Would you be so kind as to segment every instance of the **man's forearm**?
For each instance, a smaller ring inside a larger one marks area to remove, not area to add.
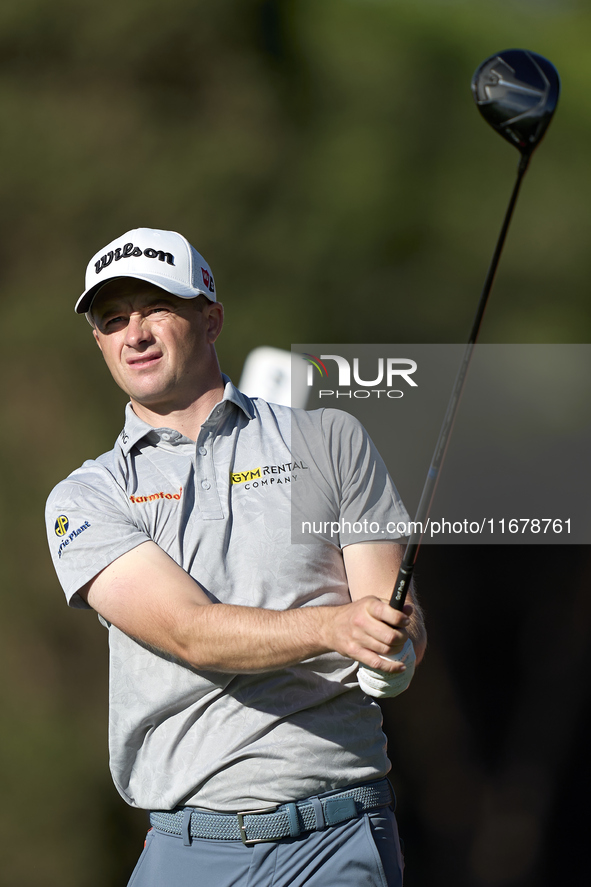
[[[407,617],[385,608],[385,603],[373,597],[353,604],[326,607],[310,606],[294,610],[280,611],[222,604],[197,605],[182,625],[163,626],[157,637],[151,639],[150,646],[196,669],[226,673],[256,673],[288,666],[327,652],[335,651],[354,660],[379,662],[381,653],[401,636],[397,628],[382,621],[384,615],[402,628],[408,621]]]
[[[196,582],[153,542],[146,542],[117,559],[80,590],[81,596],[110,623],[148,648],[160,651],[197,669],[225,672],[257,672],[283,667],[326,652],[334,651],[374,668],[379,666],[381,656],[401,648],[405,642],[409,616],[389,607],[387,602],[371,596],[337,607],[308,606],[292,610],[278,611],[212,602]],[[386,664],[386,671],[397,671],[399,664]]]
[[[380,541],[355,544],[344,547],[343,553],[350,592],[353,600],[358,600],[366,595],[375,595],[384,600],[390,599],[404,554],[404,546],[395,542]],[[426,634],[422,612],[416,598],[414,583],[412,583],[407,603],[413,606],[407,632],[413,642],[417,662],[421,660],[426,647]]]
[[[162,634],[162,640],[153,645],[156,650],[172,654],[175,658],[197,669],[231,673],[256,673],[291,665],[329,650],[326,640],[328,617],[327,608],[313,607],[290,611],[279,611],[224,604],[198,605],[182,627],[177,626]]]

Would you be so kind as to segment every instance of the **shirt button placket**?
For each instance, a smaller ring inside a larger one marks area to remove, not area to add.
[[[202,427],[197,443],[196,466],[196,490],[202,518],[208,520],[223,519],[223,513],[219,494],[217,489],[215,469],[213,458],[213,432]]]

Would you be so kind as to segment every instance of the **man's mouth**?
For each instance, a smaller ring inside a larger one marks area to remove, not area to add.
[[[152,352],[128,358],[126,362],[129,367],[133,369],[140,369],[151,366],[159,360],[163,355],[159,352]]]

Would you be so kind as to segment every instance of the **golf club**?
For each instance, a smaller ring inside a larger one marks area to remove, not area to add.
[[[514,48],[491,56],[478,67],[472,79],[472,92],[479,111],[487,122],[508,141],[518,149],[521,155],[516,179],[496,246],[483,287],[464,357],[456,378],[419,503],[414,524],[415,528],[408,541],[390,602],[391,607],[402,610],[423,535],[423,527],[428,517],[475,345],[523,177],[534,150],[541,140],[552,118],[560,94],[560,79],[554,66],[545,58],[535,53]]]

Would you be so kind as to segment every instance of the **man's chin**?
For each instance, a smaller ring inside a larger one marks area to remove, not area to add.
[[[138,389],[136,387],[124,389],[130,398],[133,406],[137,406],[140,410],[143,408],[153,412],[164,413],[170,411],[171,407],[170,400],[170,393],[167,391]]]
[[[140,393],[132,391],[127,391],[128,394],[132,402],[150,409],[154,409],[160,406],[164,406],[169,399],[161,393],[159,394],[150,394]]]

